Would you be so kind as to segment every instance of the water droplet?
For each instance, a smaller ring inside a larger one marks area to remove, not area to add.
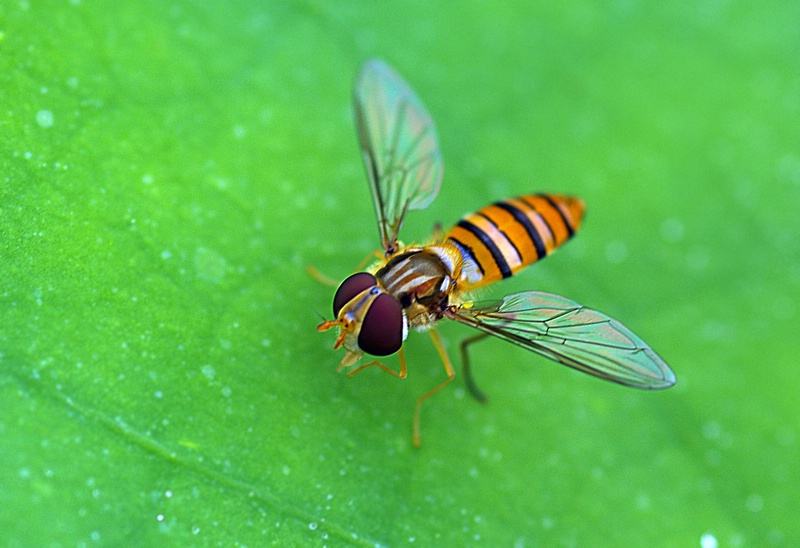
[[[621,241],[613,241],[606,244],[605,253],[606,258],[610,263],[617,264],[622,263],[627,257],[627,247],[625,243]]]
[[[212,282],[219,282],[223,278],[227,271],[228,267],[227,262],[224,257],[212,250],[201,247],[196,250],[194,258],[194,263],[198,276]]]
[[[754,494],[747,497],[745,504],[746,508],[750,511],[755,513],[759,512],[763,509],[764,505],[763,499],[760,495]]]
[[[36,121],[39,126],[43,128],[48,128],[53,125],[54,121],[53,113],[49,110],[39,110],[36,115]]]
[[[721,429],[720,424],[714,421],[709,421],[702,425],[702,434],[705,439],[710,440],[718,439],[721,433]]]
[[[670,218],[663,221],[660,228],[661,237],[666,241],[672,243],[676,243],[683,239],[684,233],[685,231],[683,222],[681,220],[674,218]]]
[[[701,548],[717,548],[718,542],[715,536],[709,533],[704,533],[701,537],[700,542]]]
[[[686,257],[686,263],[689,269],[698,272],[706,270],[711,262],[711,258],[707,249],[703,247],[694,247],[687,252]]]

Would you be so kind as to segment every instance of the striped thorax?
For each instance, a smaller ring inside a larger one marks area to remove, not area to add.
[[[409,328],[424,329],[442,317],[443,310],[451,303],[451,299],[458,290],[456,283],[462,271],[463,257],[458,248],[447,244],[434,244],[423,247],[414,247],[406,249],[389,259],[375,274],[378,281],[385,290],[396,298],[401,305],[408,322]]]

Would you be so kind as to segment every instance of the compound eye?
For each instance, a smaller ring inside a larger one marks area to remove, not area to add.
[[[398,351],[402,345],[404,336],[405,324],[401,305],[395,298],[383,292],[372,302],[363,320],[358,337],[358,345],[360,349],[369,354],[377,356],[384,356],[392,354]]]
[[[361,272],[352,275],[345,279],[336,291],[333,302],[333,311],[334,317],[338,317],[340,310],[350,301],[360,293],[369,288],[377,285],[377,280],[373,275],[365,272]]]

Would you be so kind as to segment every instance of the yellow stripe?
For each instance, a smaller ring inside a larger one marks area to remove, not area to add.
[[[497,246],[506,262],[512,271],[516,270],[522,267],[522,258],[504,231],[507,227],[502,225],[498,227],[494,221],[486,212],[494,206],[490,206],[481,210],[475,214],[468,215],[465,219],[473,224],[485,233],[488,238]]]
[[[474,284],[474,288],[480,286],[497,281],[503,278],[502,273],[497,265],[491,253],[477,237],[469,231],[459,226],[456,226],[448,233],[446,238],[454,240],[458,245],[466,248],[468,254],[473,258],[476,265],[483,273],[482,278]]]

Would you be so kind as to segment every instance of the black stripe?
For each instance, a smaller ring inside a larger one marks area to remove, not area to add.
[[[524,227],[527,234],[534,246],[537,254],[537,259],[541,258],[547,255],[546,247],[541,238],[539,232],[525,213],[513,205],[506,202],[496,202],[494,205],[510,213],[517,222]],[[548,230],[551,228],[548,225]]]
[[[467,255],[470,260],[477,266],[482,276],[485,274],[483,267],[477,260],[471,247],[466,245],[457,239],[451,236],[447,239],[451,241],[459,248],[459,250],[462,254]]]
[[[551,239],[556,246],[557,244],[557,240],[554,232],[552,227],[545,216],[540,213],[537,208],[535,204],[528,200],[526,196],[516,198],[518,199],[530,207],[534,213],[543,223],[549,234]]]
[[[502,230],[499,227],[495,221],[487,215],[480,211],[476,214],[479,215],[488,221],[506,240],[514,250],[520,262],[524,261],[520,252],[513,240]]]
[[[546,194],[537,194],[537,196],[543,199],[549,203],[557,212],[563,221],[568,233],[568,238],[570,238],[574,235],[574,231],[572,225],[555,202]]]
[[[480,240],[481,243],[485,246],[492,256],[504,279],[505,278],[510,277],[512,273],[505,259],[499,249],[484,231],[470,222],[462,218],[456,225],[471,233]]]

